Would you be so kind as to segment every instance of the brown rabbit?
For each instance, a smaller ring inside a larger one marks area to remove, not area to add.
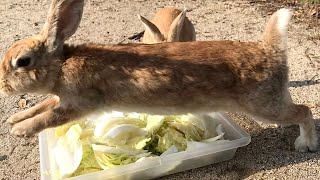
[[[172,7],[167,7],[159,10],[155,15],[151,22],[145,18],[139,15],[139,19],[141,20],[145,27],[145,31],[142,42],[146,44],[151,44],[165,42],[179,42],[196,41],[196,35],[194,27],[186,16],[186,9],[182,11]]]
[[[64,43],[76,30],[80,22],[83,9],[83,0],[53,0],[50,9],[48,18],[42,31],[37,35],[15,43],[6,52],[0,65],[0,92],[7,95],[26,93],[51,94],[56,95],[26,110],[18,113],[9,118],[8,122],[13,124],[11,133],[18,136],[30,136],[50,127],[55,127],[102,109],[108,110],[139,112],[159,114],[205,113],[215,111],[240,111],[266,122],[281,124],[300,124],[300,135],[295,142],[295,149],[302,152],[317,150],[318,140],[311,111],[307,106],[294,104],[291,99],[288,89],[287,43],[287,26],[292,12],[286,9],[281,9],[272,15],[268,23],[261,42],[206,41],[163,43],[149,45],[143,44],[110,45],[88,44],[73,46]]]

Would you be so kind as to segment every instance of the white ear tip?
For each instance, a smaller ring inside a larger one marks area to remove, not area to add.
[[[137,16],[139,20],[140,19],[141,21],[141,15],[138,14]]]

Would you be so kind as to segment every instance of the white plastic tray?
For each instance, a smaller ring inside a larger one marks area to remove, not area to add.
[[[234,156],[237,149],[250,143],[251,137],[238,125],[231,120],[230,117],[223,113],[211,113],[202,117],[204,118],[213,118],[224,126],[222,127],[226,133],[224,137],[232,141],[221,144],[214,144],[211,146],[194,151],[187,151],[181,152],[159,157],[160,158],[146,159],[145,161],[138,163],[134,163],[119,167],[71,178],[67,180],[92,180],[90,179],[99,180],[137,180],[150,179],[175,173],[199,167],[232,159]],[[54,173],[57,173],[57,168],[53,159],[51,149],[55,145],[54,130],[52,129],[47,129],[39,134],[40,154],[40,160],[41,180],[53,180]]]

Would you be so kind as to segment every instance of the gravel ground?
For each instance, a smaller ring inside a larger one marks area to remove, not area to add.
[[[151,19],[156,9],[166,6],[186,7],[190,9],[188,16],[195,26],[198,40],[227,40],[254,41],[260,38],[266,21],[270,15],[266,14],[253,4],[244,1],[190,0],[183,1],[168,0],[164,1],[130,0],[107,1],[101,0],[87,0],[84,15],[79,30],[69,41],[75,43],[87,42],[110,43],[118,43],[135,33],[140,32],[143,28],[141,24],[136,17],[137,12]],[[252,137],[252,142],[247,146],[239,149],[232,160],[164,177],[159,179],[320,179],[320,152],[312,153],[298,153],[294,151],[293,144],[295,139],[298,135],[298,127],[294,126],[287,128],[276,128],[271,125],[258,123],[241,114],[231,114],[235,121],[243,127]],[[320,119],[320,92],[319,59],[320,55],[319,46],[319,28],[293,20],[290,24],[289,31],[289,43],[290,91],[295,102],[305,104],[311,107],[316,121]],[[0,97],[0,179],[40,179],[38,142],[37,137],[29,139],[22,139],[11,136],[8,132],[10,128],[5,122],[10,115],[21,110],[18,104],[19,99],[27,99],[27,109],[45,97],[42,96],[27,95],[18,97]],[[7,0],[0,0],[0,55],[2,56],[4,51],[12,42],[37,33],[43,25],[47,12],[49,1]],[[317,122],[317,130],[320,131],[320,124]],[[124,43],[129,42],[125,39]]]

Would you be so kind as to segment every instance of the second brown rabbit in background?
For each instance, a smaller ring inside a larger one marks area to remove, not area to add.
[[[139,15],[139,19],[141,20],[145,27],[145,31],[144,33],[142,42],[146,44],[151,44],[165,42],[179,42],[196,41],[196,35],[195,30],[193,25],[190,21],[186,16],[186,8],[182,11],[173,7],[167,7],[161,9],[155,14],[154,18],[150,21],[143,17]]]

